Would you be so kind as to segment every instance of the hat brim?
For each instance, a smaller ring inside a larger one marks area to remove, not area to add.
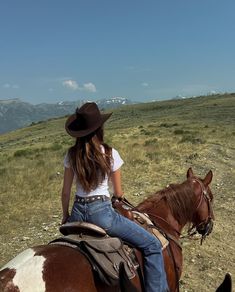
[[[76,113],[70,116],[69,116],[65,124],[65,128],[67,132],[70,136],[78,138],[80,137],[84,137],[90,134],[96,130],[100,127],[109,119],[112,114],[113,113],[110,113],[106,114],[101,114],[101,118],[99,122],[94,126],[88,129],[82,130],[71,130],[70,128],[72,124],[76,121],[77,117]]]

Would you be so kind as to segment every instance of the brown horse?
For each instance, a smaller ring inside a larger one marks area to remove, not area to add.
[[[0,291],[8,292],[12,291],[29,292],[35,291],[58,292],[72,291],[81,292],[92,292],[119,291],[122,286],[121,291],[132,291],[124,285],[131,285],[135,291],[142,291],[140,281],[138,275],[132,279],[130,283],[121,283],[125,280],[125,276],[120,278],[120,286],[111,287],[106,285],[94,276],[91,265],[83,254],[70,247],[52,244],[54,245],[43,245],[31,248],[24,251],[9,262],[0,270]],[[195,176],[190,168],[187,173],[187,180],[180,184],[171,184],[166,188],[154,194],[138,205],[135,209],[141,212],[147,213],[157,227],[165,233],[169,241],[169,245],[163,252],[168,283],[170,291],[179,291],[178,285],[182,270],[182,250],[179,241],[183,227],[188,223],[192,223],[191,233],[193,229],[201,234],[203,239],[212,231],[212,220],[214,217],[211,204],[213,197],[209,186],[213,176],[210,170],[203,180]]]

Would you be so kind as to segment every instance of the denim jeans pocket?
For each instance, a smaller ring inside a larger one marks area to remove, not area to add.
[[[95,224],[101,227],[106,230],[107,230],[112,226],[113,218],[113,212],[112,208],[110,204],[103,203],[101,204],[100,204],[95,207],[95,205],[90,208],[89,207],[88,216],[88,222]]]
[[[68,217],[68,222],[80,221],[84,221],[84,210],[85,212],[84,206],[80,205],[76,202],[74,202],[71,212],[71,214],[69,218]]]

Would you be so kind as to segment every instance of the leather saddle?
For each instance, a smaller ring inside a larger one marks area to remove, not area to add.
[[[60,231],[64,236],[56,239],[49,243],[50,244],[64,245],[78,250],[85,255],[90,263],[93,270],[104,283],[111,286],[115,286],[119,284],[119,272],[121,265],[129,279],[135,277],[137,268],[139,267],[138,262],[136,261],[132,250],[118,238],[108,236],[105,230],[93,224],[85,222],[73,222],[64,224],[60,227]]]
[[[124,243],[118,238],[108,236],[105,230],[98,226],[87,222],[72,222],[64,224],[60,228],[60,232],[65,236],[48,243],[51,244],[56,244],[65,245],[77,249],[87,257],[94,271],[103,282],[109,285],[118,285],[119,279],[119,269],[121,264],[123,263],[126,274],[130,280],[138,273],[142,280],[143,276],[143,260],[140,252]],[[132,206],[128,203],[121,201],[113,204],[113,205],[117,212],[141,225],[159,239],[162,244],[162,249],[166,248],[169,242],[154,226],[148,217],[144,214],[132,210]]]
[[[73,222],[69,223],[66,223],[62,225],[61,225],[59,229],[62,234],[66,236],[70,234],[82,234],[97,237],[102,237],[107,235],[106,231],[102,228],[94,224],[85,222]]]

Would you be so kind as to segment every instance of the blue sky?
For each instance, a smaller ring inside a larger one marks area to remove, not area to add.
[[[125,97],[138,101],[145,101],[170,98],[178,95],[189,96],[205,94],[212,92],[235,92],[235,23],[234,19],[235,1],[231,0],[118,0],[34,0],[0,0],[0,99],[17,98],[33,103],[48,102],[52,103],[62,100],[88,99],[93,100],[115,96]]]

